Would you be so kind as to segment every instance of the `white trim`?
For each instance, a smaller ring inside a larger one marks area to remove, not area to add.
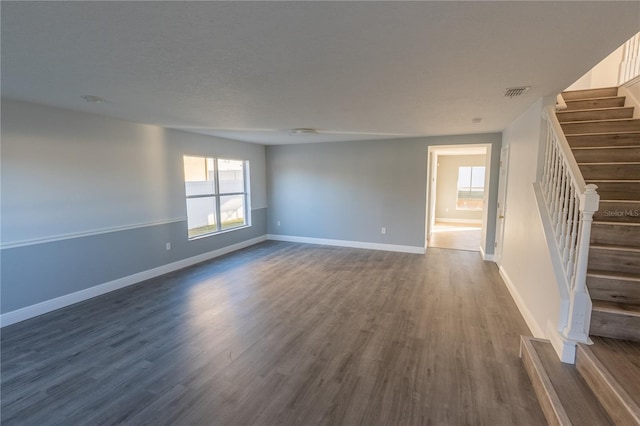
[[[168,219],[113,227],[81,232],[55,235],[47,237],[36,238],[4,243],[0,244],[0,249],[7,249],[39,244],[59,241],[90,236],[135,229],[186,221],[187,217],[180,217]]]
[[[0,328],[22,321],[80,302],[125,287],[211,259],[265,241],[268,237],[264,235],[259,237],[244,241],[212,251],[144,271],[85,289],[19,309],[0,315]]]
[[[570,364],[575,364],[576,348],[576,341],[568,340],[564,337],[561,334],[550,319],[547,323],[547,336],[551,343],[556,353],[562,362]]]
[[[311,244],[346,247],[367,249],[376,250],[398,252],[417,254],[425,254],[425,248],[417,246],[394,245],[390,244],[374,243],[343,240],[325,239],[306,237],[292,236],[284,235],[268,234],[267,239],[271,240],[293,242]]]
[[[539,324],[535,320],[533,315],[529,309],[506,272],[501,265],[498,270],[508,289],[520,312],[528,326],[534,337],[545,338],[545,334]]]
[[[482,219],[464,219],[446,218],[442,218],[436,217],[435,220],[436,222],[449,223],[473,224],[482,224]]]
[[[480,245],[479,248],[481,255],[482,259],[485,261],[490,261],[495,262],[495,255],[493,254],[486,254],[482,245]]]
[[[633,92],[630,88],[636,85],[640,85],[640,76],[637,76],[619,87],[618,92],[618,96],[625,96],[625,107],[634,107],[634,111],[633,118],[640,118],[640,99],[636,98]]]

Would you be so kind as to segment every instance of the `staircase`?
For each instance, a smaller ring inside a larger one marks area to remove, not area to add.
[[[560,364],[550,342],[523,336],[521,343],[521,356],[549,424],[568,425],[640,425],[640,119],[634,118],[634,107],[625,107],[625,98],[618,96],[618,88],[606,88],[562,93],[568,108],[556,114],[586,183],[597,185],[600,196],[599,211],[595,213],[592,227],[586,284],[592,301],[590,332],[594,345],[579,344],[576,350],[576,365]]]
[[[556,114],[586,182],[597,185],[600,196],[600,207],[594,218],[588,263],[587,286],[593,302],[590,335],[640,341],[640,119],[633,119],[634,107],[624,107],[625,97],[618,97],[618,88],[607,88],[562,93],[568,108]]]

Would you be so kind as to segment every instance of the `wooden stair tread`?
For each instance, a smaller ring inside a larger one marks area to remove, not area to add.
[[[640,145],[636,146],[601,146],[579,147],[572,147],[572,152],[578,164],[609,163],[640,162]]]
[[[602,225],[623,226],[640,226],[640,223],[636,222],[616,222],[606,221],[598,220],[600,221],[595,221],[594,220],[593,225]],[[639,202],[636,200],[600,200],[601,203],[605,202],[609,203],[609,202],[613,203],[624,202]]]
[[[636,135],[640,137],[640,131],[610,131],[606,132],[597,132],[577,133],[566,136],[576,137],[585,136],[602,136],[625,135],[629,135],[631,136]],[[629,120],[626,119],[622,121]]]
[[[529,337],[521,336],[521,356],[526,369],[533,384],[538,399],[549,424],[570,425],[585,425],[589,424],[608,425],[613,424],[587,384],[581,377],[576,367],[572,365],[561,363],[550,342]]]
[[[633,252],[640,253],[640,248],[632,247],[623,245],[603,244],[593,244],[589,247],[602,250],[619,251],[628,251]]]
[[[628,281],[634,281],[640,283],[640,276],[633,274],[621,272],[606,271],[596,270],[587,270],[587,277],[611,278],[612,279]]]
[[[623,377],[619,379],[614,375],[609,367],[613,358],[609,358],[607,352],[602,343],[610,339],[605,340],[595,337],[593,346],[578,344],[576,350],[576,367],[583,378],[599,401],[601,405],[608,414],[612,422],[618,425],[640,425],[640,410],[636,402],[626,389],[630,377]],[[598,348],[598,356],[594,350],[595,346],[603,346],[603,348]],[[598,357],[603,356],[605,360]],[[631,371],[635,370],[632,366]],[[620,361],[619,357],[616,361]]]
[[[587,277],[592,277],[613,279],[623,281],[627,281],[632,283],[634,282],[640,284],[640,277],[636,274],[627,273],[621,272],[610,271],[592,270],[587,271]]]
[[[569,91],[562,92],[562,96],[565,101],[576,100],[588,100],[596,98],[618,96],[618,87],[605,87],[607,88],[588,89]]]
[[[626,161],[623,161],[616,162],[602,162],[598,163],[594,162],[586,163],[579,163],[580,170],[585,180],[614,180],[631,181],[636,180],[640,182],[640,162]]]
[[[607,271],[588,271],[586,278],[586,283],[592,302],[601,301],[640,306],[640,276]]]
[[[636,147],[640,147],[640,132],[632,132],[628,131],[624,132],[614,131],[612,132],[589,132],[575,133],[572,135],[565,135],[572,149],[584,147],[595,147],[599,148],[603,147],[609,147],[622,146],[631,148]]]
[[[635,342],[626,340],[606,338],[595,336],[592,338],[593,344],[590,348],[596,357],[603,363],[614,378],[634,401],[636,406],[640,405],[640,342]]]
[[[579,167],[581,165],[602,166],[613,166],[634,165],[640,165],[640,162],[636,161],[621,161],[619,162],[582,162],[578,163]]]
[[[622,96],[605,96],[601,97],[582,98],[578,99],[571,99],[565,100],[565,103],[569,104],[570,103],[588,101],[600,100],[619,99],[623,99],[626,97]],[[566,93],[568,92],[562,92],[564,93],[562,94]]]
[[[598,183],[596,182],[611,183],[623,183],[627,182],[640,183],[640,179],[591,179],[587,181],[590,182]]]
[[[561,122],[560,125],[564,132],[565,136],[588,133],[611,133],[623,131],[629,131],[636,132],[640,131],[640,119],[636,118],[609,118],[609,119],[574,121],[569,121]]]
[[[613,146],[603,145],[604,146],[599,146],[577,147],[571,147],[572,151],[576,151],[605,150],[618,150],[639,149],[640,147],[636,145],[636,146],[632,145],[624,146],[625,145]]]
[[[597,123],[610,122],[615,123],[630,122],[628,121],[635,122],[640,122],[640,118],[618,118],[616,119],[592,120],[587,120],[570,122],[571,125],[572,124],[578,124]],[[569,123],[560,123],[563,124],[569,124]],[[630,131],[633,132],[638,132],[636,131]],[[612,132],[606,132],[609,133],[614,133]]]
[[[614,107],[594,108],[571,110],[569,111],[565,110],[557,111],[556,114],[560,114],[561,115],[574,113],[581,112],[596,112],[603,111],[603,112],[615,110],[626,109],[631,109],[634,107],[627,107],[621,106],[623,107]],[[572,102],[576,102],[575,100]],[[573,101],[568,101],[571,102]]]
[[[640,161],[603,161],[605,162],[594,163],[578,163],[578,166],[584,165],[595,166],[623,166],[629,164],[635,165],[640,164]]]
[[[616,106],[614,107],[588,108],[582,109],[568,109],[556,112],[556,115],[560,123],[591,121],[613,120],[618,119],[632,119],[634,107]]]
[[[594,300],[592,310],[598,312],[608,313],[636,317],[640,318],[640,306],[633,305],[629,305],[618,303],[598,300]]]
[[[576,102],[590,101],[610,99],[624,99],[624,96],[619,96],[615,95],[617,96],[601,96],[597,98],[590,98],[570,99],[564,99],[565,103]],[[562,92],[563,96],[567,93],[571,93],[569,92]]]
[[[565,100],[566,108],[562,111],[572,111],[593,108],[620,107],[625,107],[626,96],[607,96],[603,97],[582,99],[573,99]]]

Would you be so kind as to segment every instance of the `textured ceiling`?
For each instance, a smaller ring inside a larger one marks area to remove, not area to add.
[[[640,28],[640,2],[126,2],[2,2],[2,96],[162,126],[266,144],[273,144],[491,132],[500,131],[539,97],[551,94],[566,87]],[[527,95],[509,100],[502,95],[506,87],[532,85]],[[287,129],[301,127],[318,128],[320,135],[290,136]],[[107,102],[91,104],[82,99],[83,94],[103,97]]]

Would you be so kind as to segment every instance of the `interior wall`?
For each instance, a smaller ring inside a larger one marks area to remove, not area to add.
[[[613,87],[618,86],[618,82],[620,66],[623,58],[623,46],[621,46],[614,51],[588,71],[568,88],[565,90],[580,90],[598,88]]]
[[[436,220],[447,219],[461,219],[465,221],[476,221],[481,224],[482,218],[482,210],[456,210],[457,198],[458,168],[465,166],[485,166],[486,159],[486,155],[438,155],[438,167],[436,185]]]
[[[428,147],[438,145],[475,144],[492,144],[497,155],[493,155],[488,204],[489,208],[487,253],[492,253],[495,234],[495,208],[497,193],[500,134],[473,135],[334,143],[267,146],[268,214],[268,233],[273,235],[350,241],[354,242],[384,244],[423,248],[425,241]],[[386,234],[381,233],[381,227],[386,227]]]
[[[500,269],[534,335],[543,337],[548,320],[557,325],[561,300],[543,230],[533,189],[536,178],[540,146],[542,102],[540,99],[507,127],[503,133],[503,145],[509,145],[510,153],[508,169],[509,182],[507,187],[505,223],[502,257]]]
[[[635,107],[634,112],[634,118],[640,118],[640,76],[633,79],[626,83],[621,87],[619,91],[619,95],[626,97],[625,106],[631,106]]]
[[[2,239],[1,265],[2,297],[0,312],[5,313],[173,262],[266,235],[266,175],[264,146],[228,140],[117,120],[95,115],[2,99],[1,189]],[[192,241],[187,240],[186,209],[182,158],[184,154],[218,156],[250,160],[252,227]],[[171,243],[171,250],[165,250],[165,243]]]

